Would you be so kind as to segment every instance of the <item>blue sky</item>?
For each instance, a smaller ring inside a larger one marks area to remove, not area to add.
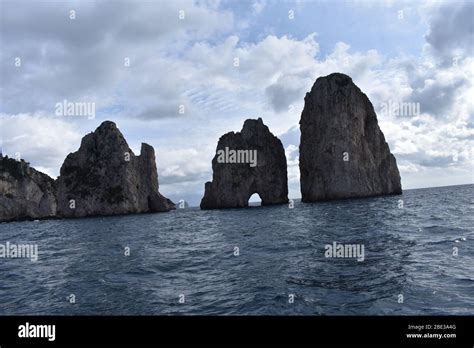
[[[248,42],[257,42],[270,33],[277,36],[290,35],[295,38],[302,39],[314,32],[318,32],[318,41],[322,55],[330,54],[335,43],[339,41],[350,43],[354,49],[365,51],[376,47],[378,51],[391,56],[399,55],[401,49],[406,54],[419,55],[422,49],[423,41],[423,35],[427,31],[418,12],[402,10],[411,2],[400,2],[400,6],[381,1],[363,2],[337,1],[309,1],[300,3],[288,1],[224,1],[223,7],[234,11],[237,21],[245,21],[255,13],[254,4],[265,4],[263,9],[250,21],[250,26],[240,32],[241,40]],[[293,9],[295,16],[295,21],[288,20],[288,13]],[[403,21],[399,20],[399,9],[403,11]]]
[[[137,155],[142,141],[155,146],[161,192],[175,201],[184,199],[197,206],[204,190],[204,183],[212,178],[211,163],[219,137],[228,131],[239,131],[245,119],[262,117],[272,132],[282,140],[287,154],[290,198],[299,198],[299,172],[298,168],[299,122],[304,96],[317,78],[337,71],[348,74],[369,97],[378,115],[379,124],[399,165],[403,188],[411,188],[472,183],[474,151],[473,94],[474,49],[473,34],[474,2],[470,1],[230,1],[24,1],[1,0],[1,78],[0,133],[3,152],[11,156],[18,154],[37,168],[55,177],[66,155],[79,147],[80,139],[106,119],[116,122]],[[95,118],[55,115],[55,104],[62,101],[95,103]],[[420,114],[402,116],[384,113],[383,104],[416,103],[420,108]],[[21,66],[15,66],[16,58],[21,58]],[[124,59],[130,60],[130,66],[124,66]],[[180,106],[184,106],[184,114],[178,112]]]

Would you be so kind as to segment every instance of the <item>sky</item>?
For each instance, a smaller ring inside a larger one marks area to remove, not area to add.
[[[298,158],[299,123],[305,95],[318,77],[337,72],[348,74],[370,99],[378,116],[379,125],[397,161],[404,189],[473,183],[474,139],[474,1],[341,1],[271,0],[193,1],[188,0],[158,1],[50,1],[0,0],[0,140],[3,153],[11,157],[20,156],[37,169],[56,178],[65,157],[79,148],[81,138],[105,120],[115,121],[135,154],[139,154],[141,143],[146,142],[155,148],[161,193],[176,202],[183,199],[196,206],[204,194],[204,183],[212,179],[211,163],[220,136],[231,131],[240,131],[245,119],[261,117],[272,133],[282,140],[288,160],[289,198],[300,198]],[[56,104],[66,102],[94,105],[95,115],[58,114]],[[403,115],[396,112],[396,105],[410,105],[415,107]]]

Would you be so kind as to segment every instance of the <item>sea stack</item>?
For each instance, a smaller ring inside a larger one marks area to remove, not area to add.
[[[240,133],[229,132],[219,139],[215,156],[212,161],[213,181],[205,183],[205,193],[200,205],[201,209],[212,209],[248,207],[249,199],[254,193],[258,193],[262,201],[262,205],[283,204],[288,202],[287,165],[284,149],[280,140],[272,134],[260,118],[257,120],[247,118]]]
[[[2,156],[0,154],[0,222],[17,220],[50,218],[55,216],[57,207],[56,198],[56,189],[54,180],[47,175],[36,170],[23,160],[18,161],[14,159]]]
[[[62,165],[57,183],[58,195],[58,215],[62,217],[76,217],[169,211],[175,208],[174,204],[159,193],[158,177],[153,146],[142,143],[140,156],[136,156],[129,147],[122,134],[113,122],[105,121],[93,132],[84,137],[77,152],[69,154]]]
[[[338,72],[327,76],[318,78],[310,91],[305,97],[305,103],[300,122],[301,137],[300,144],[300,183],[303,202],[310,202],[349,198],[376,196],[402,193],[400,177],[395,158],[392,154],[379,127],[374,109],[368,97],[355,85],[350,77]]]

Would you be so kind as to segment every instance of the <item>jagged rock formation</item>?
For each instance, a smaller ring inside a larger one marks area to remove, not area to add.
[[[158,178],[153,147],[147,144],[142,144],[140,156],[135,156],[121,133],[113,122],[105,121],[94,132],[87,135],[82,139],[81,146],[77,152],[69,154],[62,165],[57,183],[58,191],[58,215],[62,217],[75,217],[168,211],[175,208],[173,203],[159,193]]]
[[[259,194],[263,205],[288,203],[287,166],[284,149],[280,140],[271,133],[260,117],[258,120],[250,119],[246,120],[241,132],[230,132],[222,136],[218,143],[215,156],[212,161],[213,175],[213,181],[205,183],[205,193],[200,205],[201,209],[233,208],[240,207],[247,207],[249,198],[255,193]]]
[[[350,77],[339,72],[317,79],[311,90],[305,97],[305,103],[300,122],[301,135],[300,148],[300,178],[302,201],[308,202],[357,197],[363,197],[390,194],[398,194],[402,192],[399,173],[395,158],[391,153],[378,124],[374,108],[366,95],[355,85]]]
[[[0,221],[7,221],[31,219],[40,219],[54,217],[56,213],[56,189],[54,180],[47,175],[40,172],[30,167],[28,163],[22,160],[20,161],[6,157],[0,156]]]
[[[123,136],[112,121],[104,121],[96,131],[85,136],[78,151],[68,155],[61,169],[61,174],[56,181],[30,167],[28,163],[0,156],[0,222],[28,219],[38,219],[58,217],[76,217],[169,211],[175,208],[175,204],[158,192],[158,176],[156,166],[154,148],[147,144],[142,144],[140,156],[135,156],[127,144]]]

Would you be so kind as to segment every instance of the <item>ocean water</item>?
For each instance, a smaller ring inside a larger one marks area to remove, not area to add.
[[[121,314],[279,315],[359,315],[474,314],[474,276],[473,185],[404,191],[404,195],[309,204],[296,201],[292,209],[287,206],[253,207],[246,209],[202,211],[197,208],[182,209],[168,213],[0,224],[0,243],[34,243],[38,245],[39,260],[0,258],[0,315],[37,314],[46,315]],[[325,246],[334,242],[364,245],[364,262],[353,258],[325,258]],[[130,256],[125,255],[125,247],[130,248]],[[403,200],[403,208],[399,208],[399,199]],[[180,303],[180,295],[184,295],[184,303]],[[290,295],[294,295],[294,302],[290,303]],[[76,303],[71,303],[72,293]]]

